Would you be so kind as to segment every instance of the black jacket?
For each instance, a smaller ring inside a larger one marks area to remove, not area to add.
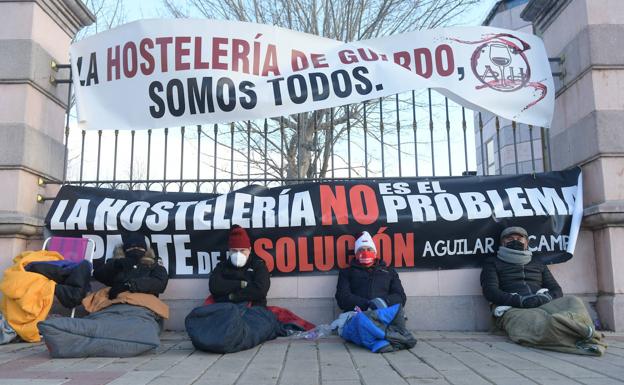
[[[344,311],[352,311],[356,305],[363,310],[368,310],[368,301],[378,297],[383,299],[389,306],[397,303],[404,306],[406,302],[406,296],[397,272],[392,267],[388,267],[383,261],[379,261],[371,267],[366,267],[359,265],[355,259],[351,262],[350,268],[340,269],[335,297],[340,308]]]
[[[252,255],[244,266],[239,268],[234,266],[227,260],[219,262],[210,275],[209,282],[209,288],[213,297],[216,302],[242,302],[251,301],[253,306],[266,306],[267,303],[266,298],[270,285],[270,276],[265,263],[261,258]],[[248,282],[245,288],[241,288],[241,281]]]
[[[153,294],[157,296],[165,291],[168,280],[168,274],[165,268],[158,262],[150,264],[139,263],[132,258],[125,258],[111,259],[96,269],[93,275],[96,280],[108,286],[115,286],[115,284],[121,284],[128,283],[131,292]]]
[[[494,257],[487,259],[484,263],[481,275],[481,284],[484,296],[492,303],[498,306],[503,305],[519,307],[518,296],[513,296],[512,293],[516,293],[520,296],[532,295],[542,288],[547,288],[552,299],[562,297],[562,290],[546,265],[534,259],[525,265],[511,264]]]

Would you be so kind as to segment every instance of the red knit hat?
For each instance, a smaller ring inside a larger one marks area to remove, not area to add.
[[[251,242],[246,230],[238,225],[233,225],[229,233],[228,246],[230,249],[237,248],[235,249],[242,248],[247,248],[251,249]]]

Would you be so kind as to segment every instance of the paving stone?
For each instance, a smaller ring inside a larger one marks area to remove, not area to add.
[[[66,383],[71,380],[65,379],[9,379],[0,379],[0,385],[58,385]]]
[[[286,356],[283,369],[278,384],[316,385],[320,384],[320,368],[319,364],[317,344],[304,343],[303,341],[290,343]]]
[[[347,347],[350,353],[356,368],[359,372],[362,383],[368,385],[377,385],[381,384],[388,385],[393,385],[397,384],[404,385],[407,383],[391,366],[387,360],[380,354],[373,354],[368,350],[352,344],[347,344]]]
[[[174,384],[176,385],[191,384],[216,362],[221,355],[208,353],[196,350],[190,355],[186,357],[175,365],[165,371],[150,383],[154,385],[169,385]]]
[[[146,371],[134,370],[125,374],[111,382],[106,385],[142,385],[147,384],[155,378],[162,374],[163,371],[150,370]]]
[[[259,346],[254,348],[244,351],[229,354],[221,355],[213,365],[201,375],[195,383],[197,385],[229,385],[234,384],[249,363],[259,350]]]
[[[285,357],[289,344],[264,344],[259,350],[257,354],[246,368],[237,382],[238,385],[254,385],[277,384],[283,365]]]
[[[406,350],[395,352],[382,355],[390,364],[403,378],[434,379],[442,379],[442,376],[431,367],[420,360],[420,359],[410,352]]]
[[[335,381],[357,381],[358,385],[360,383],[359,376],[355,368],[350,355],[343,342],[333,342],[327,343],[319,342],[318,346],[320,362],[321,377],[323,384]]]

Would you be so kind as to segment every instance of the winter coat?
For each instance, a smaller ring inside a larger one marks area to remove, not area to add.
[[[534,258],[528,263],[524,265],[507,263],[495,257],[487,259],[484,263],[481,275],[481,284],[483,293],[487,300],[498,306],[502,305],[520,307],[518,296],[511,295],[516,292],[519,296],[535,295],[539,289],[545,288],[549,290],[549,294],[553,299],[562,297],[562,292],[561,288],[547,267],[542,263]]]
[[[357,306],[364,311],[369,308],[369,300],[379,297],[384,300],[388,306],[395,304],[405,305],[406,301],[406,296],[399,277],[394,268],[388,266],[382,261],[377,261],[373,266],[369,267],[362,266],[354,258],[348,268],[340,269],[335,297],[340,308],[344,311],[351,311]]]
[[[140,263],[134,259],[122,257],[110,259],[103,265],[95,269],[93,275],[95,279],[104,284],[112,287],[118,284],[128,284],[130,288],[130,292],[152,294],[157,296],[165,291],[168,280],[168,274],[161,261],[157,258],[156,262],[150,264]],[[152,249],[148,249],[146,255],[153,254]]]
[[[234,267],[228,260],[220,261],[210,274],[209,283],[209,288],[213,297],[216,302],[233,302],[237,303],[242,302],[251,301],[253,306],[266,306],[266,298],[270,285],[270,276],[265,263],[261,258],[251,255],[244,267]],[[247,282],[246,287],[242,288],[241,281]]]
[[[87,261],[83,261],[79,263],[68,261],[55,261],[53,262],[33,262],[26,266],[26,270],[32,272],[41,274],[56,282],[55,292],[55,296],[64,307],[71,308],[78,306],[90,290],[91,268],[91,263]]]
[[[0,302],[0,309],[9,324],[21,338],[28,342],[37,342],[41,339],[37,327],[37,323],[46,319],[54,299],[55,282],[40,274],[26,271],[25,267],[32,262],[39,261],[59,261],[64,259],[58,252],[43,251],[27,251],[14,258],[14,265],[5,270],[0,286],[3,296]]]
[[[165,319],[168,319],[170,314],[168,305],[163,302],[155,296],[150,294],[125,292],[120,293],[114,300],[109,300],[108,295],[110,288],[106,287],[88,295],[82,302],[86,311],[90,313],[98,312],[112,305],[121,304],[125,304],[143,307],[152,311],[159,316]]]

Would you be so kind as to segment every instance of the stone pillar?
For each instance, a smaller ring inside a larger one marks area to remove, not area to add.
[[[51,76],[66,78],[70,75],[68,71],[56,73],[50,63],[69,63],[69,45],[79,29],[94,22],[95,18],[80,0],[37,1],[14,1],[0,0],[0,124],[0,184],[2,191],[0,202],[0,272],[10,265],[13,257],[24,250],[41,248],[43,221],[49,205],[37,203],[37,194],[53,196],[59,186],[38,186],[38,179],[62,180],[64,169],[64,140],[65,112],[68,95],[68,85],[54,85],[50,80]]]
[[[564,76],[556,95],[554,121],[551,130],[551,152],[553,169],[559,170],[575,166],[582,167],[584,178],[584,230],[593,235],[593,251],[596,263],[598,298],[596,305],[604,328],[619,331],[624,330],[624,260],[622,254],[624,247],[624,131],[621,126],[624,118],[624,10],[621,0],[530,0],[521,16],[533,22],[536,34],[543,37],[549,57],[562,57]]]

